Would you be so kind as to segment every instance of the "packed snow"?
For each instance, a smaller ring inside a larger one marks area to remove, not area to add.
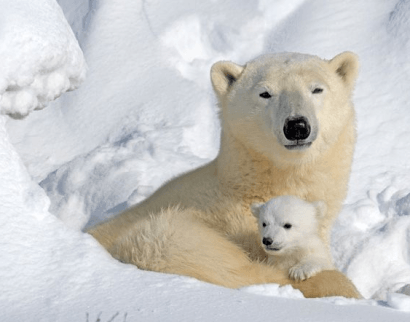
[[[0,254],[0,305],[3,321],[182,321],[247,320],[324,321],[408,321],[410,317],[410,139],[408,104],[410,100],[410,0],[384,1],[267,0],[183,1],[146,0],[142,1],[0,0]],[[337,267],[350,277],[366,299],[354,300],[337,297],[324,299],[304,299],[302,294],[289,286],[257,285],[233,291],[186,277],[148,272],[116,261],[84,230],[144,199],[170,178],[212,160],[217,154],[219,142],[218,112],[209,79],[209,68],[217,60],[231,60],[241,64],[263,53],[290,51],[314,54],[329,59],[346,49],[355,52],[360,56],[361,68],[354,98],[358,121],[358,138],[347,200],[333,230],[332,249]]]

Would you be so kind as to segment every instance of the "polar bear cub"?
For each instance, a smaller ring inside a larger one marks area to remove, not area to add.
[[[319,237],[318,230],[318,224],[321,217],[325,215],[326,211],[326,207],[325,203],[321,201],[310,203],[302,200],[294,196],[281,196],[272,199],[265,203],[252,203],[251,210],[254,216],[258,219],[258,223],[262,247],[268,255],[268,264],[272,265],[280,269],[289,270],[289,276],[296,280],[303,280],[313,276],[323,270],[330,270],[334,269],[332,262],[325,245]]]

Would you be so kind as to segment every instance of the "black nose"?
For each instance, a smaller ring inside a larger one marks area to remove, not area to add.
[[[292,141],[299,140],[303,140],[309,137],[311,130],[310,124],[306,118],[302,116],[298,116],[296,117],[290,117],[285,120],[285,124],[283,129],[285,137],[289,140]]]
[[[263,242],[264,245],[268,246],[272,244],[273,242],[273,240],[269,237],[267,238],[263,238],[262,242]]]

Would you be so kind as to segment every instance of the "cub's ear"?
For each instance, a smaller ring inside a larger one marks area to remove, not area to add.
[[[314,201],[313,204],[317,211],[317,214],[318,218],[322,218],[325,217],[327,210],[327,206],[325,202],[323,201]]]
[[[351,52],[343,52],[332,59],[328,62],[331,68],[343,81],[348,88],[352,89],[357,78],[359,69],[359,65],[358,56]]]
[[[216,93],[219,97],[223,97],[227,93],[229,89],[237,80],[240,76],[244,68],[244,67],[228,61],[221,61],[214,64],[211,69],[211,79],[213,87]]]
[[[250,207],[252,213],[258,220],[260,212],[261,208],[264,204],[263,203],[255,202],[257,203],[252,203]]]

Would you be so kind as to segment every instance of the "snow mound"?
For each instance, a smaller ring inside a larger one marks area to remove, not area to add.
[[[393,186],[389,186],[378,193],[374,190],[369,191],[367,196],[344,208],[337,222],[333,232],[333,252],[337,265],[349,275],[364,297],[385,300],[390,292],[396,292],[410,282],[410,192],[408,188],[400,189]],[[351,237],[346,238],[347,234]]]
[[[387,295],[387,304],[391,307],[401,311],[408,312],[410,312],[410,296],[405,295],[403,294],[391,293]]]
[[[303,294],[298,290],[294,289],[293,287],[289,285],[281,286],[277,284],[264,284],[260,285],[254,285],[246,287],[240,288],[241,291],[243,291],[254,294],[266,296],[289,298],[297,299],[304,298]]]
[[[64,17],[62,10],[54,0],[40,0],[33,2],[18,0],[12,1],[0,0],[0,113],[9,115],[15,118],[20,118],[28,115],[32,110],[44,108],[48,103],[67,91],[77,88],[85,77],[85,62],[82,52],[74,35]]]

